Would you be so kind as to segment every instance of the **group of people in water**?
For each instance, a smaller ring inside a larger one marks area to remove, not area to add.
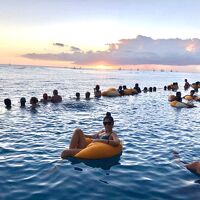
[[[127,89],[126,85],[121,85],[116,89],[115,89],[118,95],[118,96],[122,96],[127,95],[126,91],[128,90],[128,95],[133,94],[138,94],[142,92],[143,91],[144,93],[149,92],[156,92],[158,88],[154,87],[148,87],[150,88],[144,87],[142,91],[137,82],[134,87],[135,88]],[[62,97],[58,94],[58,90],[55,89],[52,96],[48,96],[47,92],[43,94],[43,98],[39,101],[37,97],[31,97],[30,102],[32,108],[36,108],[39,104],[39,102],[44,103],[52,102],[53,103],[58,103],[62,102]],[[169,97],[169,101],[175,101],[182,102],[183,97],[181,97],[181,92],[177,91],[179,88],[178,84],[179,83],[175,82],[174,83],[167,86],[164,86],[164,90],[169,90],[176,91],[176,95],[172,95]],[[187,90],[192,86],[193,90],[190,91],[190,96],[192,100],[193,97],[193,100],[200,101],[200,99],[198,96],[194,95],[196,91],[197,93],[200,86],[200,82],[198,81],[190,85],[186,78],[185,81],[184,89]],[[100,87],[99,85],[96,85],[94,89],[94,96],[95,98],[99,98],[102,96],[104,96],[104,92],[101,92]],[[10,109],[12,105],[11,103],[11,99],[7,98],[5,100],[4,98],[4,103],[7,109]],[[26,99],[27,98],[23,97],[20,100],[20,106],[25,108],[26,104]],[[91,93],[87,91],[85,94],[85,98],[86,100],[90,100],[91,99],[90,94]],[[75,95],[75,100],[80,100],[80,94],[78,91]],[[189,108],[190,106],[191,108],[191,104],[187,104]]]
[[[37,97],[31,97],[29,102],[30,102],[32,108],[36,108],[39,104],[39,102],[44,103],[52,102],[53,103],[58,103],[62,102],[62,97],[58,94],[58,90],[54,89],[56,90],[53,90],[53,94],[52,96],[48,96],[47,92],[43,94],[43,98],[39,101]],[[145,87],[143,88],[145,89],[141,90],[138,83],[136,83],[134,88],[132,89],[136,90],[136,92],[137,94],[143,92],[154,92],[158,89],[155,87],[148,87],[150,88]],[[102,93],[99,85],[96,85],[94,89],[94,97],[96,98],[100,98],[102,95]],[[123,92],[127,89],[126,85],[122,85],[124,86],[119,86],[119,88],[115,90],[121,95],[119,96],[124,96],[125,94],[125,92]],[[7,98],[5,100],[4,98],[4,103],[7,109],[11,109],[12,105],[11,99]],[[23,96],[20,100],[20,105],[22,108],[26,106],[26,98],[24,97]],[[91,98],[90,94],[91,95],[89,91],[88,90],[85,94],[85,98],[86,100],[90,100]],[[76,92],[75,97],[76,100],[80,100],[80,93],[78,92]]]
[[[99,142],[109,144],[107,145],[117,146],[121,143],[116,133],[113,131],[114,121],[113,116],[112,118],[111,113],[107,112],[106,115],[103,120],[104,129],[95,134],[89,135],[84,134],[84,132],[80,129],[75,129],[70,142],[69,148],[64,150],[61,154],[61,158],[64,159],[75,155],[85,148],[86,148],[89,143],[88,144],[87,138],[90,138],[90,142]],[[47,102],[57,103],[62,102],[62,97],[59,95],[57,90],[54,90],[52,96],[48,96],[47,93],[43,93],[43,98],[39,101],[42,103],[49,103]],[[184,163],[184,166],[191,171],[200,175],[200,162],[196,161],[188,164]],[[98,84],[94,89],[94,97],[98,98],[102,96],[101,92],[100,87]],[[167,87],[166,85],[163,90],[169,89],[175,91],[179,90],[178,89],[178,83],[173,83],[173,84]],[[31,97],[30,102],[30,103],[33,107],[37,107],[39,102],[37,98],[35,97]],[[127,89],[126,86],[119,86],[118,91],[122,97],[124,95],[124,91]],[[195,86],[197,85],[197,87],[192,87],[198,89],[194,90],[196,89],[190,91],[190,95],[193,96],[196,91],[197,93],[199,86],[200,88],[200,83],[196,81]],[[4,100],[6,107],[6,108],[10,109],[11,107],[11,100],[8,98]],[[181,102],[182,102],[181,92],[176,92],[175,100]],[[156,91],[156,87],[150,87],[148,90],[146,87],[143,89],[143,93],[144,92],[150,91],[148,92]],[[23,96],[20,100],[21,107],[25,107],[26,103],[26,100]],[[138,92],[136,93],[141,93],[142,91],[139,86],[139,84],[135,84],[135,85],[134,89]],[[186,78],[185,81],[184,89],[189,89],[191,85],[188,82]],[[90,92],[86,92],[85,95],[85,99],[90,99]],[[79,100],[80,98],[80,93],[76,93],[76,99]]]
[[[62,101],[62,98],[59,94],[58,96],[58,91],[56,90],[54,90],[52,96],[48,96],[46,92],[45,94],[44,92],[43,97],[40,101],[42,103],[46,103],[50,102],[54,103],[58,103]],[[39,101],[37,97],[31,97],[30,102],[32,108],[37,108],[35,107],[39,106]],[[7,98],[5,100],[4,98],[4,103],[7,109],[11,109],[12,106],[11,99]],[[23,96],[20,100],[20,107],[22,108],[26,106],[26,98],[24,97]]]
[[[192,104],[194,103],[188,102],[183,102],[183,99],[190,101],[194,100],[195,101],[200,101],[200,97],[194,94],[198,92],[198,88],[200,88],[200,82],[197,82],[190,85],[188,81],[186,80],[188,79],[185,79],[185,83],[184,88],[187,91],[190,87],[194,88],[189,92],[191,93],[182,97],[182,95],[180,91],[176,91],[180,88],[179,87],[177,82],[174,82],[173,84],[166,86],[164,86],[164,90],[171,90],[177,93],[175,94],[177,95],[170,95],[168,99],[171,102],[176,101],[181,103],[185,106],[189,108],[196,107]]]
[[[84,132],[80,129],[79,128],[75,129],[70,141],[69,148],[63,150],[61,154],[61,158],[64,159],[75,156],[77,154],[84,149],[92,142],[93,143],[98,142],[113,146],[114,147],[118,146],[120,144],[120,140],[115,132],[113,131],[114,121],[113,117],[112,117],[110,112],[107,112],[105,118],[104,116],[103,123],[104,129],[96,133],[89,135],[84,134]],[[200,163],[199,161],[195,161],[190,163],[186,163],[183,161],[181,161],[179,156],[177,152],[173,151],[175,157],[177,162],[183,164],[184,168],[185,167],[192,172],[197,174],[200,175]],[[88,142],[87,138],[91,139],[89,140],[90,142]]]

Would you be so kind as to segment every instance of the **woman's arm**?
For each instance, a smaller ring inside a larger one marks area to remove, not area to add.
[[[120,141],[116,133],[112,132],[114,133],[111,134],[112,140],[109,139],[107,143],[113,146],[118,146],[120,143]]]

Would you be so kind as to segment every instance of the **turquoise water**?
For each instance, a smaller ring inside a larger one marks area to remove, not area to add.
[[[199,160],[200,144],[200,125],[199,121],[200,103],[195,103],[197,107],[190,109],[178,109],[170,107],[168,103],[168,96],[174,92],[164,91],[163,87],[173,82],[178,82],[180,86],[180,91],[187,95],[183,90],[184,78],[188,79],[190,83],[198,81],[200,76],[193,73],[125,71],[105,71],[64,69],[33,67],[5,67],[0,67],[0,158],[0,199],[8,200],[13,199],[46,199],[50,200],[57,199],[141,199],[164,200],[179,199],[197,199],[200,195],[200,178],[175,162],[171,151],[175,150],[179,152],[181,159],[187,162]],[[107,111],[111,112],[115,120],[115,125],[114,129],[123,142],[123,152],[121,156],[110,159],[95,161],[82,161],[73,159],[65,160],[60,160],[60,154],[64,148],[68,146],[73,130],[78,127],[88,134],[102,129],[102,119]],[[136,96],[128,96],[112,98],[103,97],[99,99],[84,100],[84,93],[89,90],[92,94],[95,85],[99,84],[103,90],[109,87],[117,87],[125,84],[129,87],[133,87],[137,81],[141,87],[157,86],[157,92],[143,93]],[[36,96],[40,99],[45,91],[51,96],[53,89],[57,89],[63,98],[63,103],[57,105],[53,104],[42,105],[36,110],[31,110],[27,101],[27,109],[20,109],[19,100],[23,95],[28,101],[31,96]],[[11,110],[5,110],[2,100],[7,97],[11,98],[13,105]],[[75,92],[81,92],[81,101],[74,101]]]

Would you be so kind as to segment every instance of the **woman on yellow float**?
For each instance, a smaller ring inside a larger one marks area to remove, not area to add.
[[[106,152],[101,150],[108,150],[113,151],[114,148],[114,151],[113,156],[117,154],[119,154],[119,150],[121,153],[121,147],[119,149],[118,146],[121,146],[119,138],[118,137],[116,133],[112,130],[114,123],[113,116],[112,118],[111,113],[107,112],[105,118],[104,116],[103,122],[105,129],[95,134],[91,135],[85,135],[82,131],[82,130],[77,128],[74,132],[70,142],[69,149],[65,149],[61,154],[61,158],[65,159],[66,158],[72,156],[83,158],[80,156],[75,156],[82,152],[86,151],[92,144],[90,143],[98,143],[107,144],[102,147],[106,146],[105,147],[105,149],[100,149],[101,151],[102,152],[97,152],[98,155],[91,157],[91,159],[110,157],[110,152]],[[87,156],[85,157],[90,159],[90,156],[86,155]],[[115,153],[115,147],[117,151]],[[100,154],[105,154],[105,157],[104,155]],[[94,153],[94,152],[95,151],[91,152]],[[86,154],[88,153],[87,151]],[[91,153],[90,151],[89,154]]]

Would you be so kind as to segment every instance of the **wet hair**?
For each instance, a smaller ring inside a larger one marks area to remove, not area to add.
[[[5,98],[7,99],[4,99],[4,103],[6,106],[7,107],[11,107],[11,100],[9,98]]]
[[[96,85],[95,90],[98,91],[99,91],[100,87],[99,85]]]
[[[137,83],[136,82],[135,87],[139,87],[139,84]]]
[[[156,91],[156,87],[153,87],[153,91]]]
[[[90,97],[90,92],[86,92],[85,95],[86,99],[89,99]]]
[[[77,99],[78,98],[80,98],[80,93],[78,91],[76,94]]]
[[[107,112],[106,115],[103,120],[104,122],[107,118],[112,124],[114,124],[114,120],[113,117],[112,117],[110,112]]]
[[[181,92],[176,92],[176,97],[181,97]]]
[[[26,101],[25,97],[22,97],[20,100],[20,102],[21,106],[25,106]]]
[[[143,91],[146,92],[148,91],[147,87],[144,87]]]
[[[152,87],[149,87],[149,92],[152,92]]]
[[[44,93],[43,95],[43,99],[47,100],[48,98],[48,97],[47,93]]]
[[[122,90],[122,86],[120,85],[118,89],[118,90]]]
[[[37,104],[38,103],[38,99],[35,97],[31,97],[30,102],[30,104]]]
[[[196,90],[192,90],[191,89],[190,94],[193,93],[194,95],[195,91]]]
[[[171,90],[171,86],[169,84],[167,87],[168,90]]]
[[[167,90],[167,86],[164,86],[164,90]]]
[[[123,85],[123,89],[126,89],[126,85]]]
[[[58,95],[58,90],[54,90],[53,93],[54,95]]]

